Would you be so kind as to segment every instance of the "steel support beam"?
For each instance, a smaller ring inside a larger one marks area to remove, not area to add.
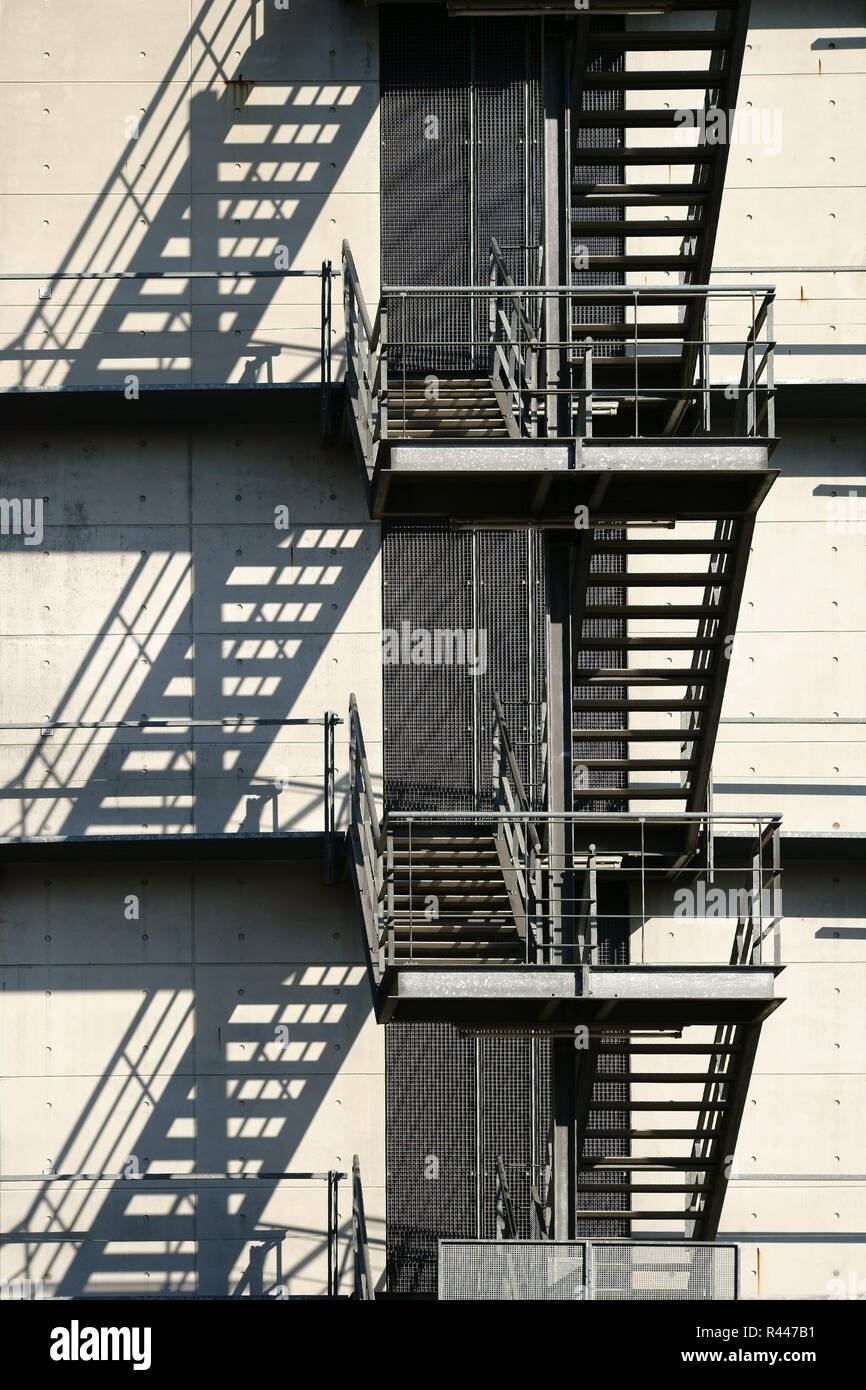
[[[559,1240],[574,1239],[576,1199],[575,1189],[577,1166],[576,1141],[576,1114],[578,1054],[572,1037],[555,1037],[552,1044],[552,1069],[551,1073],[552,1099],[551,1107],[553,1146],[552,1162],[553,1178],[552,1238]]]

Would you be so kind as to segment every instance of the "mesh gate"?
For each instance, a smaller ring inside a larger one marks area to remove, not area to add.
[[[438,1296],[440,1300],[504,1300],[735,1301],[738,1297],[738,1249],[735,1245],[636,1242],[466,1241],[443,1240],[439,1245]]]

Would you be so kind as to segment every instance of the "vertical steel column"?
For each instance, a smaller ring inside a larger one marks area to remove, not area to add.
[[[328,438],[331,432],[331,395],[332,373],[331,339],[332,299],[332,264],[330,259],[322,262],[321,309],[321,327],[320,402],[320,429],[322,438]]]
[[[572,1036],[554,1037],[552,1045],[552,1080],[553,1190],[552,1235],[557,1240],[573,1239],[575,1235],[576,1183],[576,1099],[578,1054]]]
[[[549,671],[548,690],[550,811],[569,813],[573,808],[573,695],[571,605],[573,546],[549,535],[547,539],[548,607],[548,653]],[[562,820],[554,820],[550,826],[550,874],[552,963],[563,963],[562,947],[574,945],[574,918],[573,849],[571,827]],[[566,964],[573,958],[566,952]]]
[[[543,53],[544,130],[544,229],[543,234],[545,277],[547,283],[563,285],[570,282],[570,226],[568,220],[568,192],[571,180],[569,142],[567,138],[567,116],[570,81],[567,69],[567,47],[562,26],[545,19]],[[545,354],[545,390],[547,434],[551,436],[571,435],[567,350],[563,346],[569,338],[570,303],[561,296],[546,296],[544,307],[546,340],[552,345]]]
[[[335,785],[334,731],[336,718],[333,712],[327,710],[324,715],[324,781],[323,785],[324,799],[324,883],[330,884],[334,883],[334,836],[335,814]]]

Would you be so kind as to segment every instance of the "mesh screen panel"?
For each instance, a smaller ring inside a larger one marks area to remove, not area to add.
[[[490,236],[499,239],[511,265],[520,271],[537,266],[536,248],[541,238],[541,43],[537,18],[452,19],[441,6],[389,7],[381,14],[381,209],[382,278],[384,285],[487,285]],[[415,372],[487,370],[487,309],[453,298],[410,302],[405,307],[407,345],[404,359],[395,346],[390,357],[391,367]]]
[[[542,1038],[465,1037],[446,1024],[389,1023],[386,1027],[387,1282],[390,1292],[435,1292],[437,1240],[496,1235],[496,1157],[503,1157],[518,1231],[526,1239],[534,1233],[530,1191],[534,1184],[543,1192],[550,1116],[549,1040]]]
[[[431,1292],[435,1286],[437,1239],[474,1233],[477,1227],[476,1082],[476,1043],[447,1025],[394,1023],[386,1026],[386,1172],[388,1289],[393,1292]]]
[[[470,214],[470,88],[471,58],[464,21],[449,23],[445,12],[434,6],[384,10],[380,18],[381,219],[382,283],[395,285],[458,285],[471,283]],[[470,337],[470,305],[454,298],[446,301],[410,301],[404,335],[420,345],[406,348],[406,359],[392,355],[390,367],[418,371],[468,368],[465,345]]]
[[[472,809],[474,797],[472,739],[475,702],[472,673],[465,667],[452,664],[415,664],[402,658],[383,667],[384,715],[384,763],[386,803],[406,809]],[[383,588],[383,627],[411,648],[414,630],[473,632],[472,542],[470,533],[450,531],[444,525],[408,523],[384,526],[382,542]],[[403,641],[408,623],[408,644]]]
[[[591,1297],[600,1300],[735,1300],[737,1296],[737,1250],[735,1246],[693,1245],[673,1246],[645,1244],[594,1244],[592,1250]]]
[[[673,1245],[642,1243],[566,1242],[531,1241],[521,1242],[442,1241],[439,1248],[438,1297],[442,1300],[490,1299],[511,1300],[654,1300],[734,1301],[737,1297],[738,1248],[728,1245]]]
[[[585,1249],[580,1244],[549,1242],[499,1242],[488,1243],[478,1242],[445,1242],[439,1246],[439,1269],[438,1296],[440,1300],[575,1300],[584,1297],[585,1282]]]
[[[411,651],[413,631],[461,633],[463,644],[478,640],[477,674],[466,663],[415,663],[412,659],[386,663],[383,670],[386,801],[401,809],[464,810],[492,805],[492,696],[494,688],[500,693],[527,788],[540,778],[537,755],[545,670],[543,568],[539,533],[453,531],[438,523],[387,523],[383,529],[383,626]]]

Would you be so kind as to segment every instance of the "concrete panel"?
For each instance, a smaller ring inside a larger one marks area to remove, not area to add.
[[[47,202],[66,195],[93,195],[107,184],[122,178],[135,187],[137,193],[166,193],[190,187],[189,90],[184,82],[174,82],[163,92],[158,120],[146,112],[154,97],[153,82],[141,82],[139,71],[131,81],[100,81],[98,102],[90,82],[41,80],[32,84],[8,80],[0,86],[0,121],[5,129],[16,130],[23,137],[7,143],[0,171],[0,197],[37,196]],[[101,42],[93,46],[97,55],[102,52]]]
[[[114,0],[46,0],[38,9],[21,0],[4,5],[0,23],[0,80],[21,82],[96,81],[140,82],[144,80],[162,81],[167,74],[186,78],[185,61],[179,57],[186,49],[189,13],[171,0],[134,0],[133,6],[116,4]],[[82,54],[87,54],[86,69],[82,70]]]
[[[291,8],[282,12],[264,3],[251,8],[247,0],[228,0],[218,6],[209,6],[191,40],[191,61],[194,75],[204,78],[223,74],[215,64],[215,55],[224,51],[227,58],[243,59],[243,75],[257,81],[301,79],[322,82],[340,79],[375,79],[378,75],[377,15],[364,7],[335,0],[292,0]]]
[[[195,959],[201,965],[250,967],[285,960],[290,953],[293,962],[317,964],[322,968],[338,965],[353,972],[364,958],[352,887],[347,883],[324,886],[319,865],[284,865],[267,863],[252,865],[200,865],[194,869],[193,886],[197,927],[194,935]],[[367,1008],[371,995],[366,983],[356,991],[359,998],[367,989]],[[329,988],[345,990],[340,980]]]
[[[48,986],[39,983],[45,971],[61,966],[90,966],[122,962],[130,981],[136,982],[134,967],[177,965],[190,959],[189,868],[164,864],[140,865],[131,860],[128,864],[102,865],[96,873],[91,865],[53,865],[41,867],[5,867],[0,898],[0,965],[7,969],[26,966],[35,968],[17,970],[17,989],[38,991]],[[59,1061],[47,1054],[43,1062],[48,1073]],[[16,1007],[26,1007],[23,998]]]
[[[799,1242],[795,1236],[776,1237],[771,1234],[754,1246],[744,1242],[741,1257],[741,1297],[745,1299],[833,1299],[862,1298],[866,1287],[866,1241],[857,1236],[834,1240],[828,1235],[827,1241],[813,1238]]]
[[[866,1127],[866,1079],[860,1075],[835,1075],[830,1082],[822,1074],[759,1074],[753,1077],[737,1144],[737,1170],[743,1177],[751,1171],[773,1173],[780,1167],[788,1173],[863,1175],[866,1170]]]
[[[382,1073],[385,1040],[371,1013],[371,995],[365,965],[282,965],[278,979],[272,964],[235,963],[197,966],[197,1065],[201,1072],[238,1078],[259,1070],[270,1077],[297,1078]]]
[[[296,1073],[294,1077],[263,1075],[260,1066],[240,1077],[200,1076],[197,1085],[197,1121],[196,1154],[199,1171],[270,1172],[288,1167],[303,1171],[320,1171],[335,1167],[348,1171],[359,1133],[365,1135],[372,1171],[384,1164],[384,1131],[381,1087],[365,1074],[328,1076]]]
[[[779,992],[786,1001],[763,1026],[755,1067],[755,1077],[766,1074],[772,1081],[784,1076],[850,1078],[861,1078],[862,1059],[866,1054],[866,1021],[859,1003],[866,985],[866,971],[861,963],[847,962],[847,953],[841,962],[790,966],[779,979]],[[815,1095],[804,1090],[801,1100],[793,1104],[793,1113],[807,1117]],[[847,1119],[853,1125],[853,1117],[849,1111]]]
[[[164,1085],[172,1074],[190,1074],[194,1028],[191,967],[143,962],[102,967],[79,965],[6,967],[6,994],[2,1022],[5,1080],[12,1086],[42,1076],[44,1104],[37,1108],[48,1112],[36,1126],[41,1142],[52,1140],[56,1150],[64,1139],[63,1118],[73,1116],[65,1093],[72,1081],[87,1081],[91,1090],[114,1085],[123,1106],[162,1076]],[[32,1141],[22,1132],[17,1139],[12,1131],[31,1127],[15,1123],[16,1103],[27,1103],[26,1090],[10,1092],[6,1114],[9,1172],[41,1172],[46,1160],[33,1158]],[[119,956],[139,954],[125,946],[121,935],[116,948]],[[56,1171],[70,1171],[68,1154],[64,1164],[55,1163]],[[79,1116],[74,1116],[68,1132],[71,1137]],[[78,1086],[76,1094],[79,1099],[87,1092]],[[85,1165],[79,1171],[95,1171]]]

